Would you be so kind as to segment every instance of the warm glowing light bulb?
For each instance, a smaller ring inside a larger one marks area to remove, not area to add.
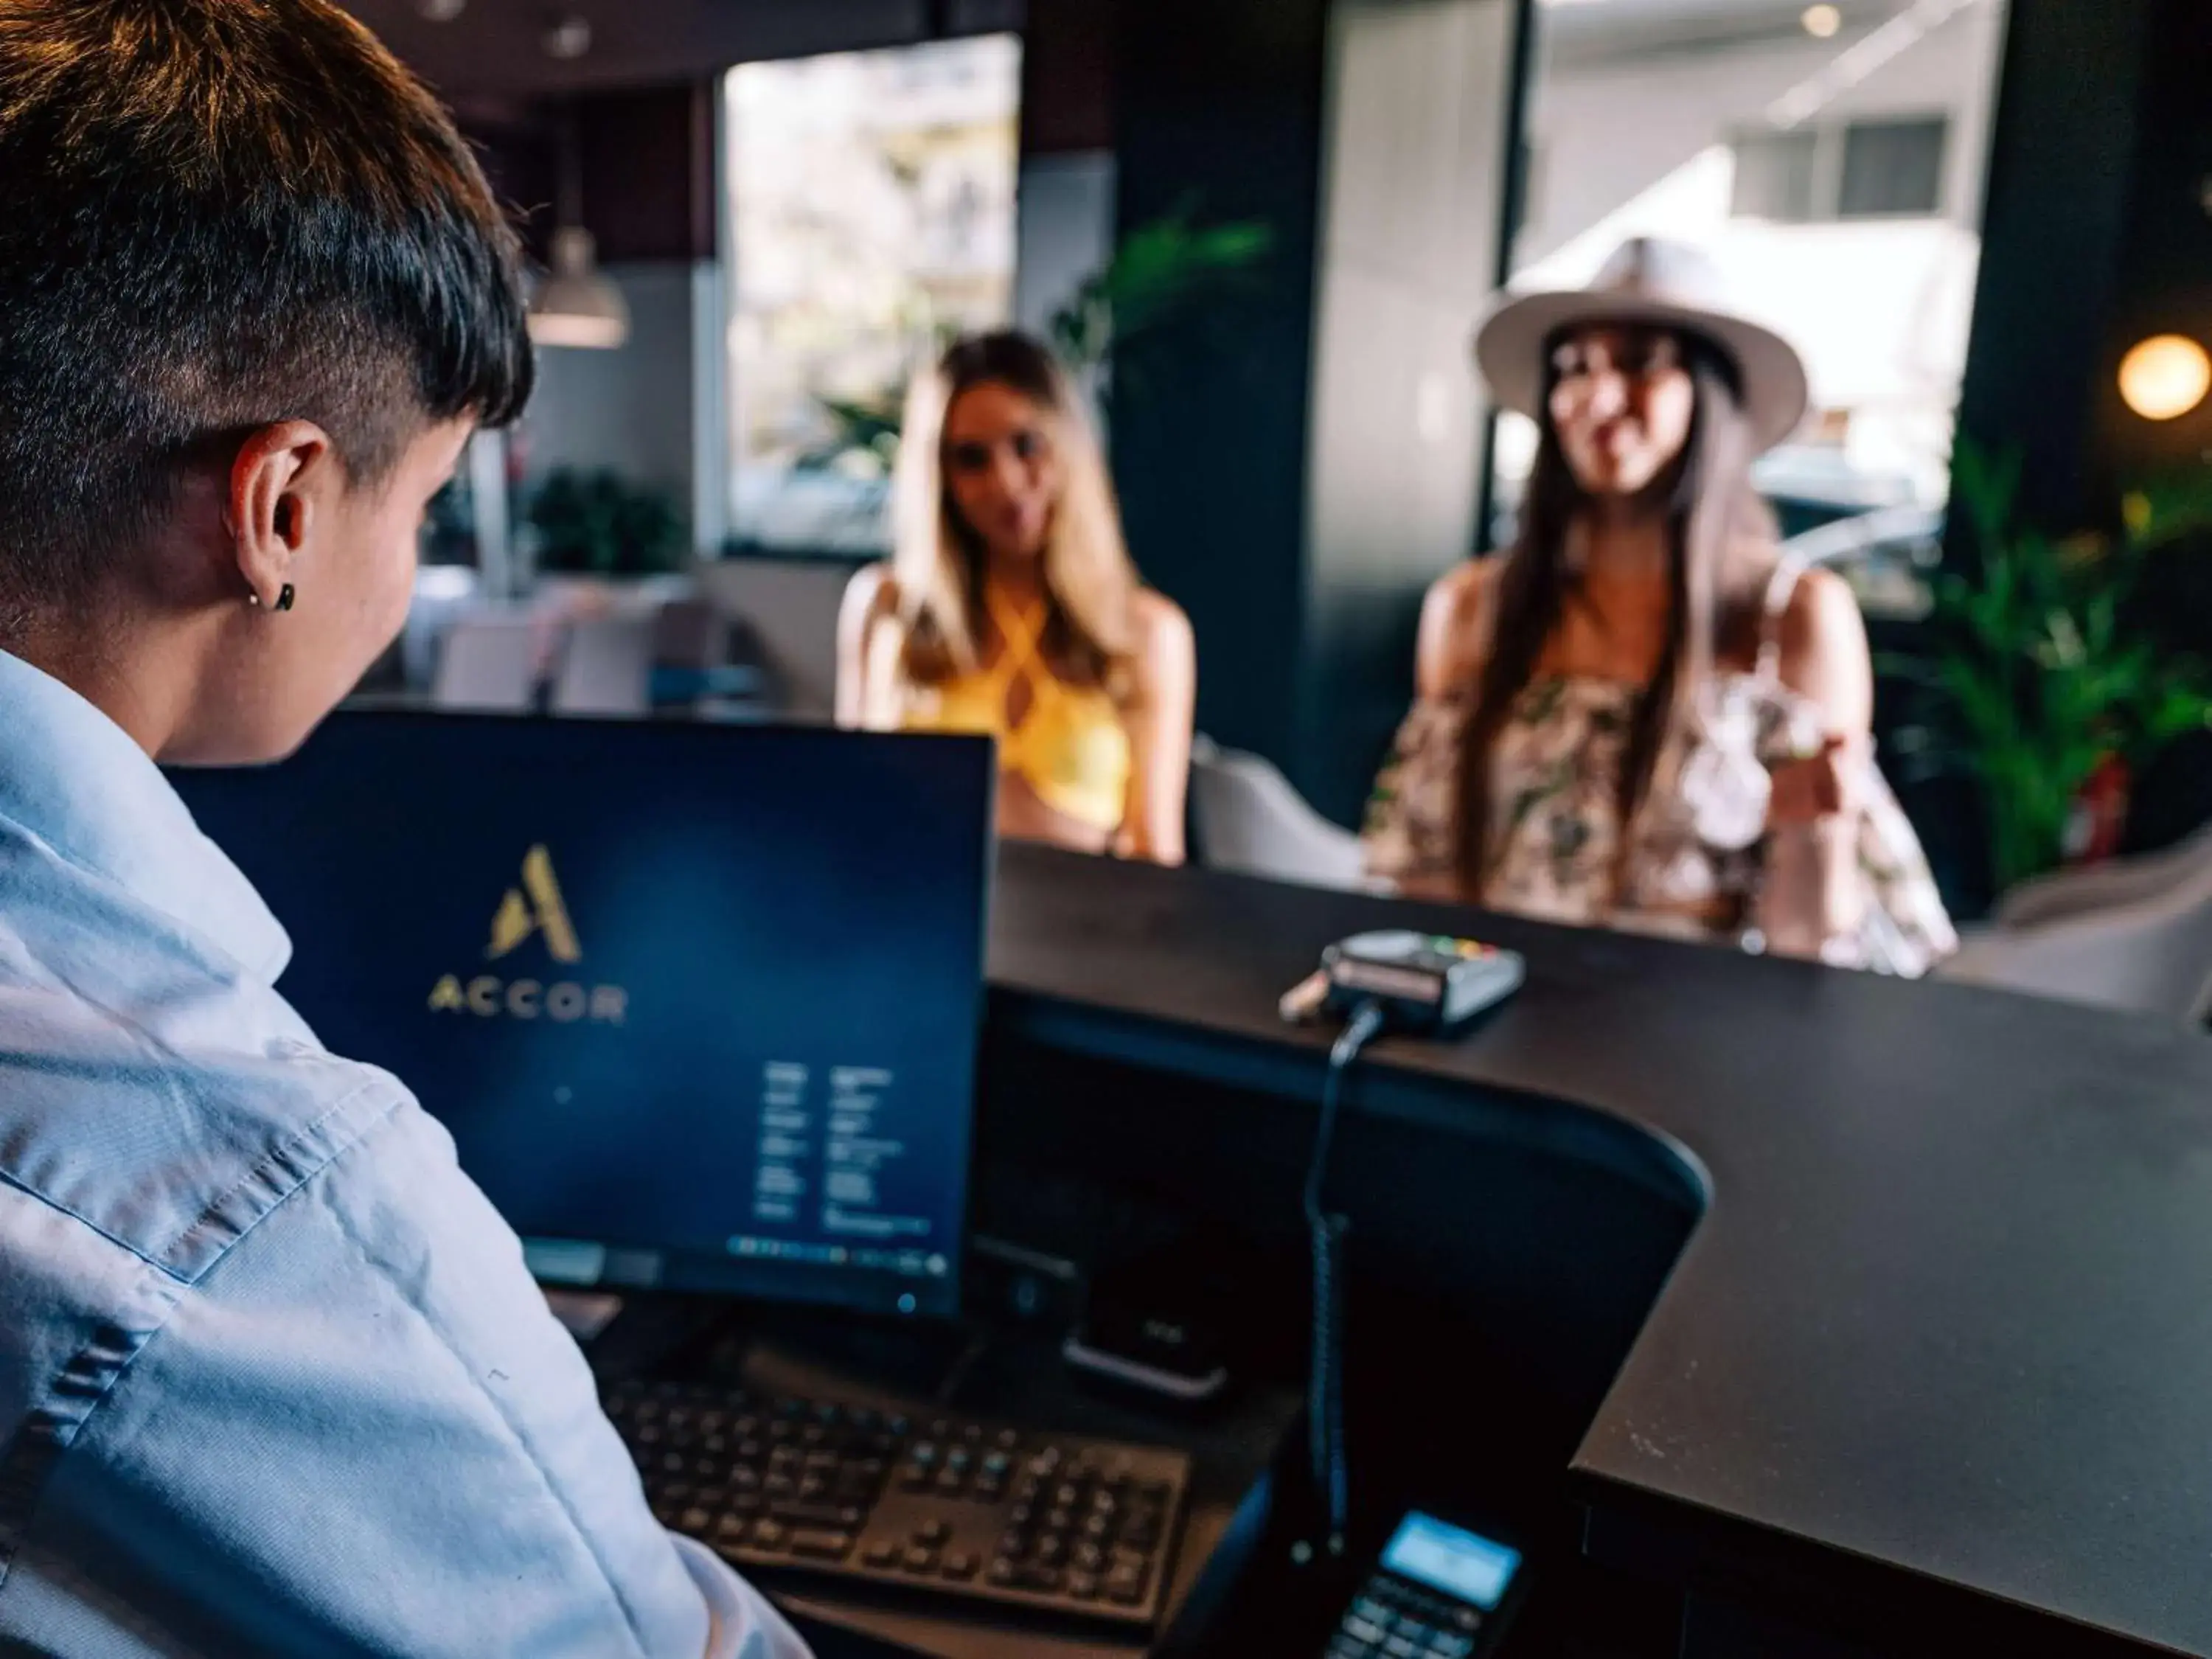
[[[1842,22],[1841,13],[1836,5],[1829,3],[1817,3],[1808,7],[1802,14],[1801,21],[1807,33],[1817,39],[1830,39],[1839,32]]]
[[[2118,380],[2122,395],[2130,410],[2148,421],[2174,420],[2197,408],[2212,391],[2212,356],[2197,341],[2180,335],[2162,335],[2143,340],[2128,352],[2120,367]]]

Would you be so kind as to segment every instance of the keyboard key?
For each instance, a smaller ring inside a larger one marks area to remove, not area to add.
[[[1383,1652],[1388,1659],[1417,1659],[1421,1647],[1407,1635],[1393,1633],[1383,1643]]]
[[[894,1541],[882,1540],[870,1546],[863,1556],[864,1564],[868,1567],[880,1571],[892,1568],[900,1561],[902,1553],[901,1547]]]
[[[1031,1565],[1024,1569],[1018,1580],[1019,1587],[1040,1594],[1057,1594],[1062,1587],[1063,1576],[1058,1568],[1043,1565]]]
[[[932,1546],[940,1546],[949,1540],[951,1531],[950,1526],[941,1519],[933,1518],[924,1522],[915,1529],[915,1542]]]
[[[1016,1583],[1020,1571],[1015,1560],[1003,1554],[992,1560],[987,1572],[988,1582],[998,1587],[1012,1587]]]
[[[978,1558],[971,1553],[963,1551],[949,1553],[944,1559],[941,1570],[943,1576],[951,1580],[961,1581],[973,1578],[978,1571],[980,1564]]]
[[[1117,1566],[1106,1576],[1106,1592],[1109,1599],[1123,1605],[1136,1605],[1143,1601],[1147,1575],[1142,1570]]]
[[[918,1544],[909,1547],[903,1555],[903,1565],[908,1571],[918,1574],[933,1573],[938,1565],[938,1552],[933,1547]]]
[[[715,1519],[714,1513],[704,1507],[694,1505],[683,1511],[677,1523],[677,1529],[689,1534],[697,1535],[704,1533]]]
[[[859,1506],[793,1499],[769,1504],[770,1512],[778,1519],[791,1524],[848,1529],[857,1528],[865,1518],[865,1511]]]
[[[787,1541],[787,1547],[793,1554],[814,1559],[842,1560],[850,1553],[854,1540],[851,1534],[842,1530],[813,1528],[800,1528],[793,1529]]]
[[[755,1547],[765,1550],[781,1550],[788,1534],[786,1527],[774,1518],[763,1518],[753,1524],[751,1534],[751,1542]]]
[[[1067,1593],[1075,1599],[1086,1601],[1097,1600],[1101,1592],[1102,1587],[1098,1577],[1094,1572],[1084,1570],[1078,1570],[1069,1572],[1066,1582]]]

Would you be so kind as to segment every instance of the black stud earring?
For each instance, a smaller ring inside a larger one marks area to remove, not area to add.
[[[273,607],[276,612],[289,612],[295,607],[295,592],[293,584],[286,583],[282,587]]]

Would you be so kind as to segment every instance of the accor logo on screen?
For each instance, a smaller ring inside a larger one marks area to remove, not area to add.
[[[562,1024],[588,1023],[620,1025],[627,1017],[628,993],[617,985],[588,985],[575,977],[513,977],[481,972],[470,975],[447,974],[438,979],[428,999],[431,1012],[486,1018],[545,1019]],[[583,962],[582,947],[559,886],[547,847],[532,846],[522,861],[520,886],[507,890],[493,918],[485,960],[496,963],[509,957],[534,939],[541,940],[545,956],[560,967],[573,967]]]

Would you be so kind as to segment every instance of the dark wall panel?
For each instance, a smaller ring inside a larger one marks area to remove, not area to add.
[[[1121,372],[1114,412],[1114,462],[1133,554],[1149,578],[1189,611],[1199,645],[1199,725],[1219,740],[1291,763],[1304,581],[1302,553],[1324,61],[1325,0],[1118,0],[1119,225],[1127,231],[1187,205],[1212,220],[1265,220],[1275,241],[1265,278],[1249,291],[1208,305],[1142,357]]]

